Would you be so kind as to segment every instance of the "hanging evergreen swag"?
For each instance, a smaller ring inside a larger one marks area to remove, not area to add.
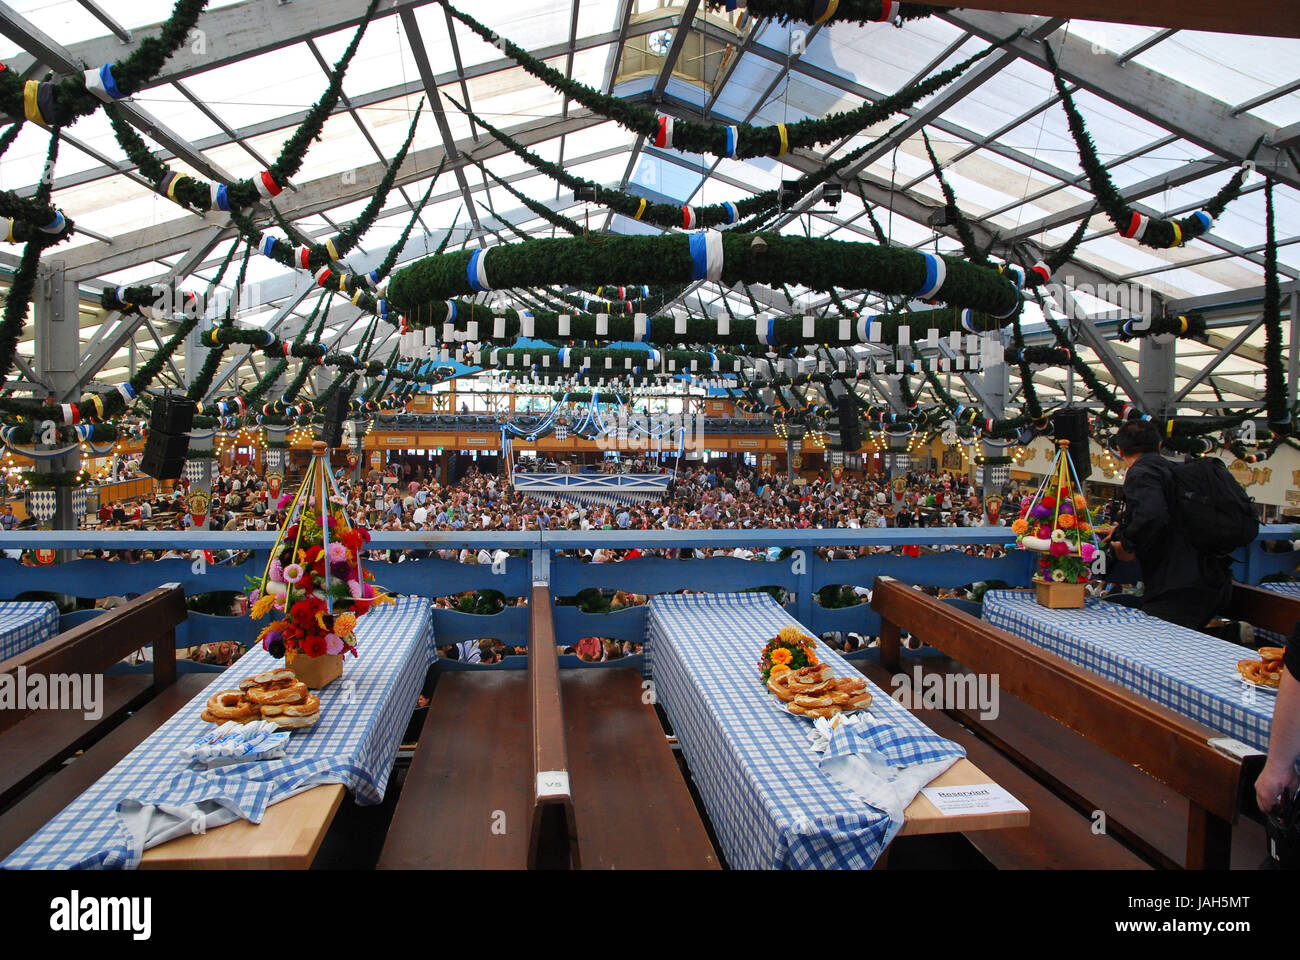
[[[185,43],[208,0],[178,0],[168,21],[163,24],[158,35],[144,39],[136,50],[123,60],[56,81],[25,80],[18,74],[0,64],[0,109],[15,119],[25,119],[48,127],[65,125],[92,112],[104,103],[130,96],[142,89],[161,69],[170,56]]]
[[[0,321],[0,386],[5,383],[13,365],[19,340],[25,326],[35,286],[40,257],[46,246],[59,242],[63,238],[37,230],[36,236],[27,241],[6,296],[3,317]],[[57,128],[51,136],[44,170],[53,171],[60,143]],[[33,198],[39,206],[48,204],[52,188],[52,176],[42,180]]]
[[[650,138],[655,146],[688,152],[743,159],[763,156],[778,157],[794,149],[813,146],[847,138],[907,108],[957,79],[972,65],[1021,35],[1021,29],[952,67],[882,99],[855,109],[822,118],[764,127],[716,125],[663,116],[646,107],[613,97],[569,78],[448,3],[440,0],[451,15],[516,61],[525,70],[561,94],[632,131]]]
[[[486,129],[498,141],[535,169],[575,192],[582,187],[594,191],[597,203],[629,218],[664,227],[686,229],[714,227],[737,224],[741,218],[764,216],[780,207],[789,207],[835,176],[839,171],[888,139],[897,127],[866,144],[798,178],[783,203],[778,190],[768,190],[740,200],[704,206],[676,205],[650,201],[646,198],[575,176],[557,164],[545,160],[502,131],[447,96],[450,101],[475,122]],[[585,232],[575,222],[526,197],[498,179],[471,157],[471,161],[524,203],[529,209],[573,235]]]
[[[47,203],[39,203],[33,198],[20,197],[10,191],[0,191],[0,218],[7,219],[7,224],[0,219],[0,240],[12,243],[26,242],[34,238],[40,238],[43,246],[49,246],[69,238],[74,231],[74,223],[60,211]]]
[[[1280,288],[1277,271],[1277,252],[1273,188],[1273,179],[1268,177],[1265,184],[1266,219],[1265,276],[1265,292],[1263,310],[1266,337],[1265,348],[1265,397],[1269,429],[1280,436],[1291,433],[1291,412],[1287,405],[1287,389],[1282,354],[1282,328],[1280,314]],[[1297,322],[1293,316],[1291,323]]]
[[[117,141],[145,178],[153,182],[158,192],[196,212],[206,212],[210,210],[237,211],[278,195],[300,168],[311,142],[317,138],[341,95],[343,78],[379,1],[370,0],[363,18],[346,50],[330,72],[328,88],[309,110],[302,123],[284,144],[278,157],[267,170],[231,185],[212,183],[173,171],[150,153],[113,103],[104,104]]]
[[[709,9],[732,11],[745,8],[751,16],[757,18],[774,18],[783,24],[793,20],[813,24],[847,22],[863,24],[870,22],[903,22],[923,19],[933,15],[935,9],[924,4],[891,2],[891,0],[705,0]]]
[[[641,236],[609,236],[596,243],[587,238],[551,238],[429,257],[394,273],[388,288],[389,300],[414,323],[439,301],[493,289],[531,288],[559,282],[590,288],[615,276],[638,275],[638,282],[663,285],[705,280],[730,286],[738,282],[773,284],[795,283],[817,291],[838,287],[943,302],[1008,319],[1020,311],[1022,301],[1016,285],[993,269],[904,248],[887,248],[865,243],[764,233],[751,235],[707,231],[685,235]]]
[[[1123,237],[1137,240],[1140,244],[1157,249],[1177,247],[1209,231],[1214,221],[1230,203],[1239,196],[1248,173],[1247,167],[1240,168],[1204,207],[1189,217],[1173,220],[1147,217],[1128,205],[1118,190],[1097,153],[1096,148],[1063,78],[1050,43],[1044,42],[1046,57],[1067,116],[1069,128],[1078,149],[1081,163],[1098,203]],[[1245,159],[1252,160],[1264,140],[1261,136]]]

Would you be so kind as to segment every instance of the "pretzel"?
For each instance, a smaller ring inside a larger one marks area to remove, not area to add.
[[[1256,660],[1243,660],[1238,662],[1237,668],[1244,678],[1249,682],[1258,685],[1263,685],[1265,682],[1264,664],[1260,661]]]
[[[1284,658],[1285,651],[1285,647],[1261,647],[1257,650],[1261,660],[1265,662],[1272,661],[1280,661]]]
[[[794,692],[789,689],[787,676],[790,674],[786,673],[770,678],[767,685],[768,689],[783,702],[789,702],[793,700],[795,696]]]
[[[823,708],[832,706],[832,700],[830,696],[823,696],[819,697],[813,696],[798,695],[793,702],[809,711],[815,708]]]
[[[283,686],[267,687],[253,687],[248,689],[247,698],[260,705],[287,704],[295,704],[302,703],[308,696],[308,686],[300,680]]]
[[[810,696],[815,696],[828,694],[833,688],[833,680],[826,680],[807,685],[790,682],[789,689],[796,694]]]
[[[835,678],[831,683],[832,689],[839,692],[852,693],[865,690],[866,686],[866,680],[862,678],[841,677],[843,678]]]
[[[284,668],[265,672],[261,674],[245,678],[239,685],[241,690],[247,690],[255,686],[266,686],[274,684],[288,684],[296,681],[297,677],[291,670]]]
[[[308,694],[303,702],[283,704],[270,704],[262,707],[262,718],[275,720],[282,717],[303,717],[318,713],[320,708],[320,702],[317,696]]]
[[[266,719],[282,728],[297,728],[310,726],[314,724],[318,721],[320,716],[319,711],[308,716],[275,716]]]
[[[824,707],[807,709],[806,714],[810,716],[825,718],[833,717],[843,712],[841,707],[834,705]]]
[[[203,719],[214,718],[208,722],[224,722],[232,720],[243,722],[257,718],[259,714],[258,706],[244,698],[241,690],[227,689],[213,694],[207,702],[206,709],[203,713]]]

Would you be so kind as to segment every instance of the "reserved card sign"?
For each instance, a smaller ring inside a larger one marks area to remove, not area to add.
[[[944,816],[950,816],[1027,811],[1026,807],[1004,788],[994,783],[922,788],[921,792]]]

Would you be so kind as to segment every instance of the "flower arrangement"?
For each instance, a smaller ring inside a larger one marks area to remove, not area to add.
[[[762,650],[758,663],[762,681],[765,685],[771,678],[806,666],[817,665],[819,661],[815,652],[816,641],[793,625],[781,629],[776,637],[769,641]]]
[[[1099,552],[1089,507],[1068,455],[1068,441],[1060,441],[1060,448],[1045,481],[1036,494],[1022,498],[1018,518],[1011,524],[1019,547],[1042,554],[1038,561],[1039,575],[1045,581],[1061,583],[1086,583],[1090,577],[1092,564]]]
[[[264,650],[292,666],[295,656],[317,657],[350,653],[357,656],[355,630],[358,619],[377,605],[395,602],[373,585],[373,575],[362,567],[361,556],[371,536],[365,528],[351,526],[327,468],[320,464],[321,453],[312,460],[301,488],[292,500],[262,579],[250,578],[250,616],[257,621],[272,613],[278,615],[257,637]]]

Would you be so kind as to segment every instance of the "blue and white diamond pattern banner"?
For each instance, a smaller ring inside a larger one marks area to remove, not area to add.
[[[88,488],[84,487],[78,487],[73,489],[72,494],[72,510],[74,517],[80,518],[86,515],[87,507],[87,498]]]
[[[208,460],[187,460],[185,464],[185,479],[191,484],[196,484],[201,482],[209,474]]]
[[[51,521],[57,512],[57,491],[52,489],[32,489],[27,491],[27,512],[39,522],[43,523]]]

